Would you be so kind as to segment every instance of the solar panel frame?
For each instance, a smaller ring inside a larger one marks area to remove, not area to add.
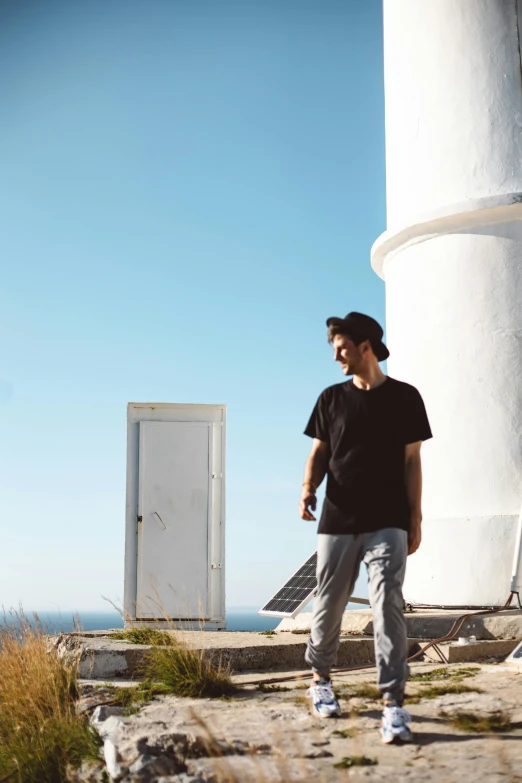
[[[314,552],[312,556],[302,565],[293,574],[265,604],[258,612],[259,615],[265,616],[282,617],[295,617],[307,603],[311,600],[317,589],[316,569],[317,561],[317,552]],[[277,601],[292,601],[293,605],[291,611],[281,611],[281,609],[267,609],[267,607]],[[307,579],[307,584],[302,586],[291,583],[296,579]],[[281,596],[284,591],[292,591],[294,596],[287,595]],[[299,595],[294,591],[304,591],[305,595]],[[309,573],[301,574],[304,569]]]
[[[317,552],[313,552],[315,553],[299,568],[294,573],[272,597],[265,604],[258,612],[259,615],[286,618],[294,618],[315,595],[317,588],[316,570],[317,562]],[[291,611],[271,610],[265,608],[276,601],[291,601],[295,601]],[[289,596],[279,597],[284,590],[305,590],[305,596],[300,596],[297,602],[297,595],[293,598]],[[355,603],[370,607],[370,603],[368,599],[361,598],[351,595],[348,603]],[[303,587],[290,584],[297,578],[307,579],[309,583]],[[309,574],[299,575],[305,569],[312,572]]]

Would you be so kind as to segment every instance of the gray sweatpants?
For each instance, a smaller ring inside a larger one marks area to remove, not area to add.
[[[406,624],[403,613],[402,586],[405,574],[407,554],[407,532],[396,528],[387,528],[376,532],[353,535],[349,534],[336,535],[320,534],[318,538],[317,585],[311,631],[305,658],[315,673],[328,673],[335,662],[343,613],[351,595],[358,576],[361,562],[365,563],[368,572],[369,598],[373,613],[375,654],[378,676],[378,686],[385,699],[402,701],[406,681],[408,677]]]

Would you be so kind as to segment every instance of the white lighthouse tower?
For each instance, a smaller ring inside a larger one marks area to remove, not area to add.
[[[390,376],[416,384],[425,400],[435,438],[424,446],[424,539],[420,551],[409,559],[405,588],[406,600],[439,605],[499,605],[507,598],[522,494],[522,93],[521,62],[522,0],[384,0],[384,31],[387,181],[387,229],[372,249],[372,266],[386,281],[387,341],[391,354],[388,364]]]

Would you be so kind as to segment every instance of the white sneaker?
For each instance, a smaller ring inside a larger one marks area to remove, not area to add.
[[[382,715],[380,730],[382,741],[388,745],[398,739],[404,742],[410,742],[412,739],[412,733],[408,725],[412,721],[412,717],[406,710],[401,707],[392,705],[384,707]]]
[[[307,696],[312,699],[312,710],[318,717],[325,718],[337,717],[341,715],[341,709],[333,691],[332,684],[330,680],[321,679],[313,682],[307,692]]]

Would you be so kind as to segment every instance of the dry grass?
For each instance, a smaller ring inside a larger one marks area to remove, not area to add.
[[[76,701],[78,696],[77,673],[75,665],[61,660],[56,650],[50,648],[42,627],[35,616],[32,625],[21,611],[11,613],[0,626],[0,783],[66,783],[68,767],[77,768],[85,760],[98,760],[100,740],[85,718],[77,714]]]
[[[224,743],[220,741],[204,719],[192,710],[191,716],[203,731],[203,740],[212,771],[211,778],[214,783],[243,783],[246,779],[261,783],[323,783],[331,780],[331,774],[326,775],[324,770],[310,771],[306,759],[294,757],[290,759],[277,747],[271,748],[270,744],[263,747],[239,748],[235,751],[233,747],[224,748]],[[252,764],[236,766],[234,762],[234,756],[240,756],[242,760],[248,757]],[[347,781],[346,773],[339,773],[338,781]],[[296,734],[294,747],[298,749],[300,737]],[[378,763],[372,759],[366,759],[362,764]],[[366,758],[355,756],[353,766],[357,765],[357,760]],[[344,769],[346,765],[342,764],[340,768]]]

